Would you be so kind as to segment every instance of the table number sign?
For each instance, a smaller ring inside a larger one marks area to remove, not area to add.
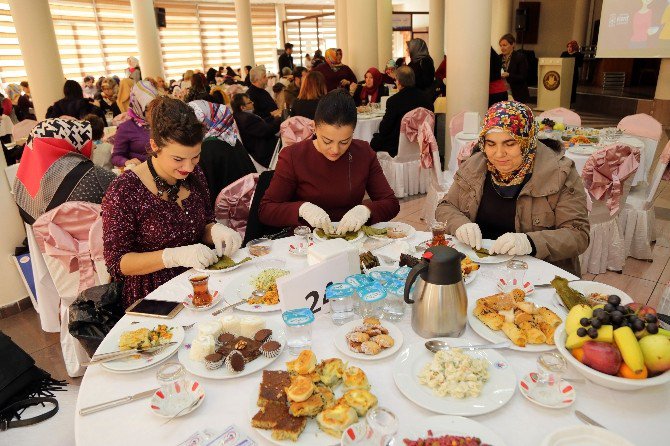
[[[350,273],[347,253],[343,253],[290,275],[278,278],[276,282],[279,295],[282,312],[298,308],[309,308],[316,316],[319,312],[326,313],[330,310],[325,294],[325,290],[328,284],[343,281]]]

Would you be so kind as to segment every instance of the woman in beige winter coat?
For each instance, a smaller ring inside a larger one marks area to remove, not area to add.
[[[448,231],[460,241],[476,249],[480,249],[482,238],[496,240],[490,250],[492,254],[528,255],[547,261],[576,275],[581,276],[578,256],[587,249],[589,241],[589,226],[585,192],[581,179],[572,161],[537,141],[537,128],[531,110],[524,104],[512,101],[503,101],[493,105],[486,114],[479,140],[479,148],[456,172],[453,184],[445,198],[437,207],[436,220],[446,222]]]

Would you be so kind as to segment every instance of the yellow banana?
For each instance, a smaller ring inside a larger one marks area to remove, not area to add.
[[[593,309],[589,306],[584,304],[579,304],[572,307],[566,319],[565,329],[567,334],[569,335],[576,332],[579,327],[581,327],[580,320],[585,317],[587,318],[591,318],[593,313]]]
[[[628,367],[636,374],[641,372],[644,367],[644,358],[640,347],[638,341],[630,327],[625,326],[614,330],[614,340],[621,353],[623,360]]]

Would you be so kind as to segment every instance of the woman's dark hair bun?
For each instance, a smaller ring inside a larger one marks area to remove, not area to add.
[[[357,121],[357,112],[355,102],[349,93],[342,89],[337,89],[328,93],[320,99],[316,110],[314,119],[315,125],[326,124],[340,127],[350,125],[355,128]]]
[[[193,146],[202,141],[204,134],[204,128],[201,122],[197,118],[192,108],[182,101],[164,96],[159,96],[150,102],[147,107],[147,115],[151,130],[151,138],[159,148],[165,147],[170,141],[186,146]]]

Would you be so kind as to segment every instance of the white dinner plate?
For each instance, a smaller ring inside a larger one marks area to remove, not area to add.
[[[357,234],[357,237],[351,240],[349,240],[350,243],[354,243],[362,239],[366,235],[360,229]],[[319,236],[316,229],[314,229],[313,234],[314,241],[315,240],[320,241],[324,241],[329,240]],[[337,229],[339,222],[332,222],[333,229]]]
[[[402,424],[398,434],[395,437],[398,444],[404,444],[403,439],[414,440],[427,437],[428,430],[432,431],[433,437],[437,437],[448,435],[479,438],[483,444],[487,444],[495,446],[506,446],[501,437],[483,424],[473,420],[459,416],[439,415],[426,418],[413,425]]]
[[[280,357],[286,344],[286,336],[280,324],[275,322],[268,322],[266,327],[272,330],[272,339],[282,344],[280,354],[273,358],[267,358],[262,355],[250,362],[246,364],[244,370],[238,373],[233,373],[229,371],[225,365],[215,370],[210,370],[205,367],[205,363],[190,359],[189,354],[191,343],[197,335],[197,330],[188,335],[183,347],[179,349],[178,356],[179,362],[192,374],[200,377],[214,379],[233,379],[252,374],[258,371],[266,368],[273,362]]]
[[[634,301],[628,294],[617,288],[607,284],[591,281],[573,281],[568,284],[570,287],[586,296],[587,295],[593,293],[600,293],[608,295],[616,294],[621,298],[621,305],[625,305],[634,302]],[[557,292],[554,289],[553,299],[556,304],[566,315],[568,311]]]
[[[454,248],[457,250],[467,255],[473,261],[480,264],[493,264],[506,262],[514,257],[510,255],[496,255],[480,258],[471,247],[453,238]],[[482,247],[489,250],[493,247],[494,240],[486,239],[482,239]]]
[[[513,369],[507,360],[495,350],[463,351],[468,355],[486,360],[489,364],[489,380],[484,384],[481,394],[477,397],[469,397],[462,399],[447,396],[443,397],[437,395],[433,389],[419,383],[418,377],[424,366],[432,361],[434,354],[427,350],[424,344],[427,340],[422,340],[403,349],[396,359],[393,369],[393,375],[395,383],[403,395],[416,404],[431,411],[447,415],[473,416],[487,413],[497,410],[508,402],[514,394],[516,387],[516,379]],[[460,338],[439,338],[454,346],[475,344]]]
[[[397,238],[392,240],[405,240],[413,237],[416,232],[415,228],[408,224],[400,222],[383,222],[372,225],[373,228],[379,229],[392,228],[396,228],[403,231],[406,235],[403,237]],[[391,240],[390,238],[385,235],[381,236],[372,236],[372,238],[383,240]]]
[[[275,440],[272,436],[272,429],[268,430],[251,427],[250,423],[249,428],[255,430],[257,434],[263,437],[267,442],[282,446],[331,446],[340,444],[340,439],[327,434],[319,428],[315,418],[307,417],[307,422],[304,430],[295,442],[290,440]],[[258,386],[256,386],[250,396],[248,406],[248,418],[250,421],[260,409],[257,405],[258,395]],[[340,398],[342,394],[342,387],[341,385],[336,388],[332,389],[335,394],[336,400]]]
[[[572,153],[580,155],[591,155],[600,148],[592,144],[575,144],[577,145],[570,146],[567,150]]]
[[[234,279],[226,285],[223,291],[224,299],[227,305],[232,305],[242,300],[250,298],[255,288],[251,283],[252,278],[263,270],[259,270],[250,275],[238,277]],[[281,311],[281,303],[274,305],[250,304],[242,304],[236,307],[234,307],[238,310],[247,312],[262,313]]]
[[[480,336],[491,343],[510,342],[509,349],[525,352],[544,352],[556,349],[555,345],[543,344],[527,344],[523,348],[512,343],[502,330],[495,331],[491,329],[479,320],[473,313],[474,308],[476,304],[476,298],[468,304],[468,322],[472,329]],[[550,309],[555,312],[555,309],[551,308]],[[538,305],[542,307],[547,305]]]
[[[194,268],[194,270],[200,273],[211,274],[224,273],[236,270],[242,266],[252,265],[256,259],[252,256],[248,254],[247,250],[239,250],[231,257],[235,262],[239,262],[247,257],[251,257],[251,260],[243,263],[237,264],[231,267],[225,269],[215,270],[205,268],[205,269]]]
[[[389,348],[381,350],[377,355],[369,355],[352,351],[349,347],[345,336],[356,327],[363,325],[362,319],[357,319],[340,326],[337,330],[334,339],[335,347],[344,354],[359,360],[370,361],[386,358],[395,354],[401,348],[403,341],[403,335],[401,330],[393,324],[387,321],[381,321],[384,328],[388,329],[390,335],[394,340],[394,345]]]
[[[138,358],[123,358],[118,360],[105,362],[99,365],[112,372],[121,373],[130,373],[140,371],[154,366],[163,362],[173,355],[183,342],[185,334],[181,325],[177,325],[171,322],[166,322],[158,320],[152,321],[145,321],[133,324],[129,321],[122,325],[118,324],[107,334],[96,351],[96,354],[102,354],[117,351],[119,350],[119,341],[120,337],[123,332],[136,330],[142,328],[152,329],[161,324],[172,327],[173,337],[167,342],[176,342],[176,344],[167,347],[162,351],[154,356],[147,358],[142,357]]]
[[[548,435],[542,442],[540,446],[609,446],[613,445],[622,446],[634,446],[631,442],[609,430],[594,426],[576,425],[557,430]]]

